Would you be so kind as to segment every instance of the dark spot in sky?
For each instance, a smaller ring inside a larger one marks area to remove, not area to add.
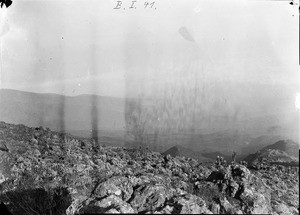
[[[61,38],[64,39],[64,37]]]
[[[0,6],[2,9],[3,5],[5,5],[7,9],[12,3],[12,1],[10,0],[0,0]]]
[[[191,42],[195,42],[194,38],[192,36],[189,32],[187,28],[185,27],[181,27],[178,31],[182,37],[186,40]]]

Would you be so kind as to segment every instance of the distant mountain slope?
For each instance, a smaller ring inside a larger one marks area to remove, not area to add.
[[[291,140],[281,140],[271,145],[264,147],[263,150],[273,149],[278,150],[284,151],[285,152],[289,155],[294,157],[298,157],[299,159],[299,145],[295,142]]]
[[[246,155],[250,155],[248,154],[254,153],[273,143],[281,140],[285,138],[284,137],[279,135],[263,135],[255,138],[253,138],[246,142],[246,144],[242,147],[241,152],[241,154]]]
[[[125,125],[124,114],[124,110],[125,100],[120,98],[107,97],[92,95],[83,95],[71,97],[54,94],[44,94],[32,93],[14,90],[4,89],[0,89],[0,121],[4,121],[9,123],[22,124],[29,126],[39,126],[48,127],[54,130],[82,130],[91,131],[97,124],[97,129],[119,130],[123,130]]]
[[[91,137],[93,130],[98,130],[98,135],[105,138],[100,139],[106,141],[110,138],[109,142],[118,142],[119,146],[124,143],[119,140],[123,139],[126,128],[125,116],[126,106],[128,99],[90,95],[81,95],[72,97],[55,94],[40,94],[7,89],[0,89],[0,120],[8,123],[21,124],[33,127],[44,126],[56,131],[62,131],[85,137]],[[160,133],[156,146],[151,146],[149,142],[149,148],[158,151],[163,152],[175,145],[183,146],[186,148],[201,152],[218,152],[229,155],[235,150],[240,154],[248,155],[269,144],[287,137],[292,138],[290,135],[282,135],[274,124],[273,120],[268,121],[264,119],[264,114],[268,113],[272,113],[276,119],[283,114],[287,113],[289,117],[283,117],[283,119],[292,119],[284,124],[282,120],[276,121],[287,130],[296,126],[291,126],[295,120],[294,112],[280,106],[280,108],[269,110],[262,109],[261,111],[255,109],[253,113],[249,112],[247,120],[239,121],[245,117],[237,118],[232,124],[224,126],[219,120],[227,116],[225,112],[219,116],[220,112],[212,112],[206,116],[197,127],[198,130],[192,133],[188,130],[184,130],[180,133],[175,132],[166,134]],[[267,133],[262,129],[256,126],[262,124],[256,120],[265,122],[264,128],[273,128],[272,132]],[[176,112],[167,119],[177,121]],[[111,131],[115,134],[106,134],[106,132],[99,132],[99,130]],[[289,103],[285,101],[281,101],[283,106]],[[250,132],[250,127],[261,132],[254,131]],[[235,126],[243,128],[243,130],[235,129]],[[146,105],[151,105],[151,101],[148,101]],[[166,110],[166,114],[169,115],[169,110]],[[187,120],[187,124],[191,123]]]
[[[158,145],[161,147],[160,151],[163,152],[167,150],[175,145],[179,145],[202,153],[207,153],[204,156],[215,159],[216,155],[222,156],[227,159],[231,161],[231,155],[233,151],[237,151],[237,161],[247,156],[252,153],[254,153],[266,146],[272,143],[276,142],[285,138],[285,137],[277,135],[265,135],[257,137],[252,137],[247,134],[237,134],[233,132],[227,131],[229,132],[221,132],[206,134],[187,134],[189,133],[174,134],[171,136],[165,136],[161,135],[159,141]]]
[[[196,159],[200,161],[200,162],[213,161],[213,159],[208,158],[204,156],[199,152],[194,151],[190,149],[177,145],[172,147],[171,148],[161,154],[165,155],[169,154],[174,157],[178,156],[183,157]]]
[[[257,152],[253,154],[251,154],[244,159],[245,160],[251,165],[270,164],[294,165],[299,165],[299,148],[298,144],[290,140],[281,140],[271,145],[265,147]]]

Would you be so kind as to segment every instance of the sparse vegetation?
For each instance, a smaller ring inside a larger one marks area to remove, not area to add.
[[[232,163],[235,163],[237,154],[235,151],[233,151],[232,156]]]
[[[217,156],[215,163],[215,166],[218,168],[222,167],[220,166],[226,167],[227,166],[227,162],[223,157]]]
[[[247,161],[241,161],[239,162],[242,166],[243,165],[247,167],[248,165]]]

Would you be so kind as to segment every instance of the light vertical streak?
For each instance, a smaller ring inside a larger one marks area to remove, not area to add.
[[[297,113],[297,124],[298,130],[297,128],[298,138],[298,146],[300,146],[300,92],[297,92],[295,98],[295,106]]]
[[[3,40],[2,35],[3,37],[2,33],[3,33],[2,31],[6,32],[5,31],[5,26],[4,19],[6,15],[6,10],[3,8],[1,8],[2,12],[1,10],[1,20],[2,24],[0,26],[4,29],[0,29],[0,89],[2,89],[2,81],[3,65]]]
[[[0,36],[0,89],[2,89],[2,76],[3,68],[2,53],[2,39]]]

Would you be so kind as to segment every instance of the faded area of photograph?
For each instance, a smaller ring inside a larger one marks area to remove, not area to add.
[[[16,0],[8,7],[0,7],[0,120],[1,125],[0,154],[14,148],[11,140],[27,142],[25,136],[39,144],[41,136],[45,135],[45,142],[55,139],[99,150],[127,149],[150,153],[170,159],[177,157],[192,159],[207,165],[225,161],[255,163],[255,169],[267,158],[272,159],[273,165],[289,165],[293,168],[299,164],[300,124],[300,108],[297,99],[300,89],[299,46],[299,5],[295,2],[281,1],[229,0],[225,1],[207,0],[196,1],[162,0],[151,1],[145,0],[130,1],[62,0]],[[277,214],[292,214],[299,209],[299,203],[280,203],[276,202],[270,209],[256,209],[256,213],[273,211],[282,204]],[[145,205],[136,208],[127,200],[133,208],[133,212],[147,212]],[[209,199],[208,210],[217,212],[212,205]]]

